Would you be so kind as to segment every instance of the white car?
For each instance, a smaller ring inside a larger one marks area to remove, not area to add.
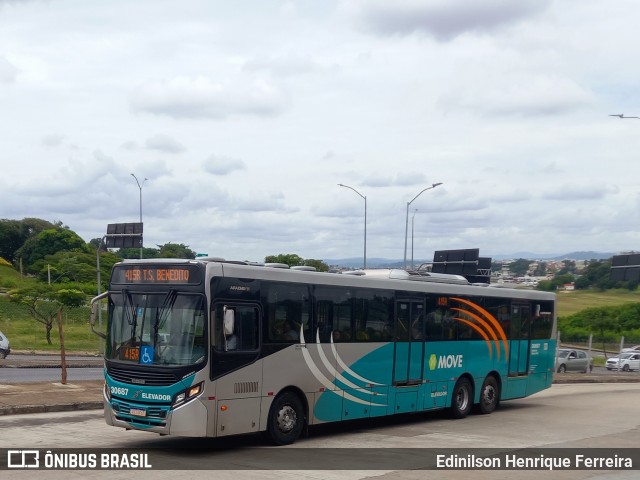
[[[0,330],[0,359],[4,359],[9,354],[11,350],[10,348],[10,344],[8,339]]]
[[[621,352],[636,352],[640,353],[640,345],[630,347],[621,349]]]
[[[606,368],[609,370],[617,370],[619,369],[623,371],[640,370],[640,353],[626,352],[622,352],[616,357],[609,358],[606,363]]]

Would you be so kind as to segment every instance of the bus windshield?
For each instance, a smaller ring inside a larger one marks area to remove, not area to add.
[[[136,293],[125,290],[120,294],[115,294],[110,297],[111,303],[108,330],[108,339],[105,357],[108,359],[141,364],[174,366],[194,364],[205,361],[206,339],[204,297],[200,295],[186,294],[172,290],[159,293]]]

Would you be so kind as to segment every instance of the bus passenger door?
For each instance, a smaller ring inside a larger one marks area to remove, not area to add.
[[[211,379],[219,378],[232,371],[255,362],[259,356],[261,324],[261,307],[256,304],[237,304],[218,302],[212,308],[212,342]],[[225,311],[232,311],[234,315],[233,332],[225,332]]]
[[[424,302],[420,300],[402,300],[396,302],[395,311],[395,348],[393,385],[413,385],[421,383],[423,378],[424,334]]]
[[[530,305],[522,304],[513,304],[511,308],[511,322],[509,354],[509,376],[522,376],[528,374],[530,346],[531,310]]]

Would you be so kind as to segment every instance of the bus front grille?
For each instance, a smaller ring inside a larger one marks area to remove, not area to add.
[[[107,371],[110,377],[119,382],[135,385],[154,386],[168,386],[176,383],[179,379],[171,372],[154,372],[145,370],[143,371],[114,367],[108,367]]]

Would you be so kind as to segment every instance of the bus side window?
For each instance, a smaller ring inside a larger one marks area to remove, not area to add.
[[[255,350],[258,348],[259,340],[259,321],[258,310],[253,307],[242,306],[236,309],[237,322],[240,323],[236,329],[239,335],[239,342],[238,349],[245,350]]]
[[[266,341],[270,343],[295,343],[300,341],[299,337],[301,329],[306,341],[310,341],[312,333],[310,326],[310,300],[308,286],[285,283],[263,282],[262,302],[265,309],[266,321]]]
[[[226,304],[226,308],[233,308],[235,315],[234,330],[225,338],[223,326],[223,321],[224,315],[223,310],[225,306],[221,304],[216,306],[215,310],[212,315],[213,323],[213,335],[212,342],[216,350],[221,351],[252,351],[257,349],[259,345],[259,312],[257,308],[253,306],[237,305],[231,306]]]

